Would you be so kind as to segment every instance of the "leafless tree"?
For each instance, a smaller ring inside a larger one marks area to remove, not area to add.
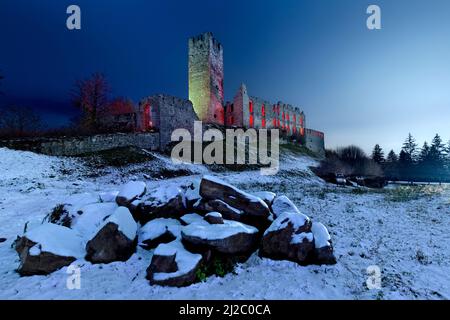
[[[95,73],[90,78],[76,82],[72,97],[73,103],[81,112],[81,116],[79,122],[80,127],[85,130],[92,131],[96,131],[98,128],[99,117],[108,106],[108,95],[110,91],[109,85],[103,74],[99,73]]]

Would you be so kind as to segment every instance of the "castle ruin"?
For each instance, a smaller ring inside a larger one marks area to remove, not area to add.
[[[214,37],[211,31],[189,39],[189,69],[189,100],[162,95],[153,96],[142,99],[136,109],[136,131],[160,131],[160,146],[163,150],[170,142],[170,136],[172,131],[178,128],[183,128],[193,131],[194,121],[200,120],[205,124],[212,124],[227,127],[266,129],[280,129],[281,137],[294,143],[299,143],[320,155],[324,155],[324,133],[306,127],[306,120],[304,112],[298,107],[282,102],[272,102],[249,94],[245,84],[241,85],[231,102],[224,102],[224,70],[223,47]]]

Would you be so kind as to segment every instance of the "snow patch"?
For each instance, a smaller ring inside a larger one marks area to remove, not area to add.
[[[318,248],[326,247],[331,245],[330,240],[331,242],[331,237],[327,229],[322,223],[318,222],[314,222],[312,223],[311,232],[313,233],[315,242],[315,247]]]
[[[314,239],[314,237],[312,233],[305,233],[303,232],[299,234],[294,234],[291,240],[291,244],[298,244],[303,243],[306,238],[307,242],[312,242]]]
[[[157,281],[163,281],[169,279],[178,277],[186,274],[194,269],[200,262],[203,257],[199,254],[195,254],[191,253],[185,249],[180,241],[176,240],[167,244],[160,244],[155,250],[155,255],[171,256],[175,254],[175,259],[178,269],[176,272],[168,273],[153,273],[153,279]]]
[[[52,253],[59,256],[80,258],[84,257],[85,253],[84,247],[82,244],[82,238],[76,231],[63,226],[47,223],[39,226],[25,233],[24,236],[28,239],[36,243],[40,246],[40,250],[37,248],[33,249],[33,254],[38,254],[38,251]]]
[[[236,221],[228,220],[224,220],[224,224],[201,224],[193,223],[186,226],[182,227],[182,234],[187,236],[196,237],[207,240],[221,240],[232,236],[241,233],[253,234],[259,232],[256,228]]]
[[[307,216],[301,213],[291,212],[286,212],[282,214],[270,225],[270,227],[265,231],[264,235],[269,234],[267,233],[277,231],[287,227],[290,222],[293,226],[295,230],[305,225],[306,222],[310,220]]]
[[[122,186],[122,187],[118,194],[118,197],[126,199],[127,201],[131,201],[140,196],[144,194],[146,189],[146,185],[144,182],[140,181],[129,181],[129,182]]]
[[[130,212],[128,208],[124,207],[118,207],[115,211],[113,215],[112,215],[105,221],[105,225],[110,222],[114,223],[118,225],[118,230],[122,232],[128,239],[133,240],[135,239],[137,231],[137,225]]]
[[[181,236],[181,223],[175,219],[171,219],[159,218],[149,222],[142,227],[141,228],[139,234],[139,242],[141,243],[146,240],[152,240],[157,238],[164,234],[167,230],[168,231],[178,238]]]
[[[83,213],[79,216],[75,218],[72,224],[72,228],[84,237],[87,241],[93,238],[104,224],[105,220],[114,213],[118,206],[115,202],[109,202],[107,203],[97,203],[88,205],[80,209]]]

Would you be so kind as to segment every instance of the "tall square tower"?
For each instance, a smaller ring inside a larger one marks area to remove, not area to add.
[[[199,119],[208,123],[224,124],[224,98],[223,81],[224,77],[223,66],[223,46],[214,38],[212,33],[208,32],[189,39],[189,100],[193,103],[194,109]]]

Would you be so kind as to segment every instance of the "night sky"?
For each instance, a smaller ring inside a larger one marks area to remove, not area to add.
[[[70,92],[74,82],[96,72],[103,72],[107,77],[113,90],[111,95],[128,97],[136,101],[158,92],[188,98],[187,67],[188,37],[210,30],[224,46],[226,100],[232,99],[241,82],[246,83],[249,93],[275,102],[279,100],[302,107],[306,114],[307,126],[325,132],[327,148],[357,143],[368,152],[376,142],[389,151],[393,147],[397,152],[409,131],[421,144],[439,132],[445,140],[450,140],[450,0],[419,1],[309,0],[250,1],[246,0],[209,1],[89,0],[0,0],[0,73],[5,77],[1,85],[0,105],[13,104],[28,105],[39,110],[50,126],[65,125],[74,112],[70,105]],[[82,13],[82,31],[66,30],[66,8],[71,4],[80,5]],[[366,26],[366,10],[369,4],[378,4],[382,11],[382,30],[369,31]]]

